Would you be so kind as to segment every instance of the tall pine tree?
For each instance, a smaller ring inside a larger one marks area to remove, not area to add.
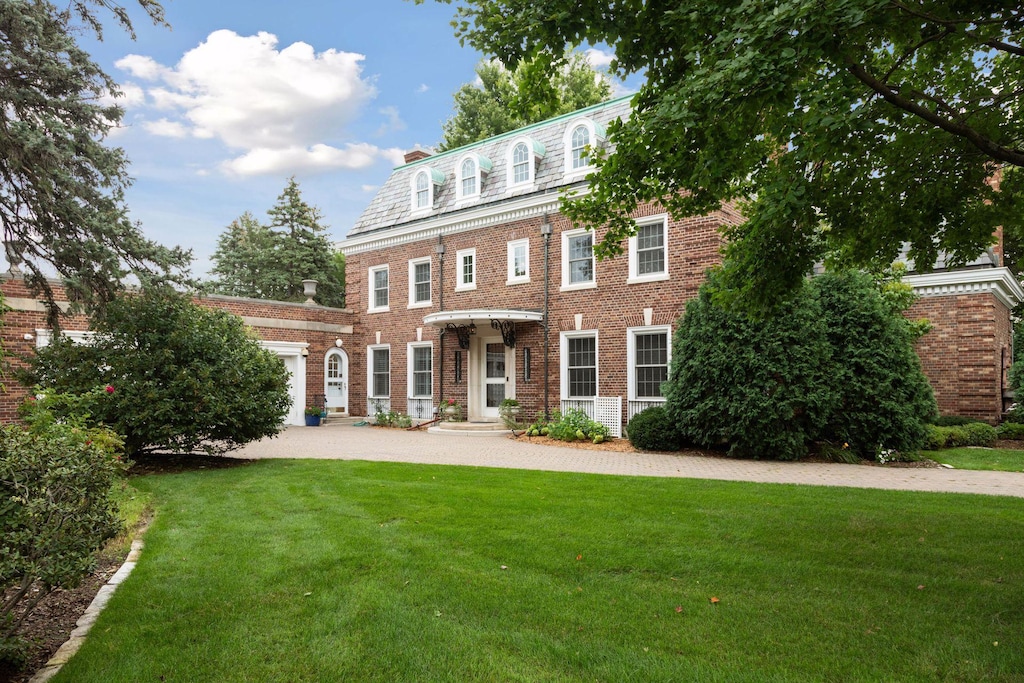
[[[271,222],[264,226],[249,212],[232,222],[218,240],[218,247],[213,257],[214,263],[212,288],[216,293],[282,301],[304,301],[302,279],[314,279],[318,281],[316,300],[323,305],[339,307],[344,306],[343,266],[339,269],[320,211],[303,200],[298,183],[293,176],[268,214]]]

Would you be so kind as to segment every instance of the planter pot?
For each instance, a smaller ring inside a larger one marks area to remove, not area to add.
[[[445,415],[450,416],[451,416],[455,415],[456,411],[457,410],[453,407],[446,407],[443,411]]]
[[[321,415],[305,415],[305,426],[319,426],[321,421]]]

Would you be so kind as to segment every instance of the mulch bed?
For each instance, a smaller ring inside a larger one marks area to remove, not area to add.
[[[25,683],[39,670],[68,638],[76,622],[89,606],[99,590],[121,565],[124,558],[103,557],[95,571],[85,578],[77,588],[70,590],[56,589],[40,602],[29,616],[21,629],[21,635],[33,644],[27,664],[19,670],[0,662],[0,683]]]

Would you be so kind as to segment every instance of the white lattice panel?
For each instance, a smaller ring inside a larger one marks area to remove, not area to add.
[[[622,426],[621,422],[622,418],[622,401],[621,397],[599,397],[594,400],[594,420],[603,424],[608,428],[611,435],[617,438],[621,438],[622,434]]]

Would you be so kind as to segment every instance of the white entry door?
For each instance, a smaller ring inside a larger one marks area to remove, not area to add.
[[[325,381],[325,401],[327,409],[347,413],[348,393],[347,379],[348,375],[348,361],[347,354],[339,349],[331,349],[325,357],[325,371],[324,375]]]
[[[506,397],[507,374],[506,349],[500,337],[481,339],[481,343],[483,367],[481,375],[483,380],[482,403],[481,415],[486,418],[499,418],[499,406]]]

